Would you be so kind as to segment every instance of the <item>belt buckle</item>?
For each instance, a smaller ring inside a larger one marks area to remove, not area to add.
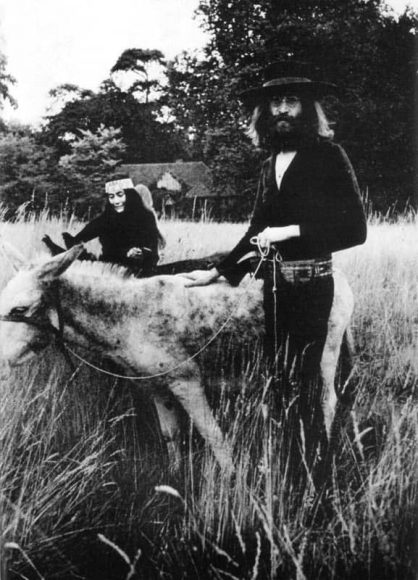
[[[295,270],[290,268],[282,268],[278,271],[280,271],[281,276],[284,281],[291,284],[295,284],[297,281],[297,274]]]
[[[313,268],[309,267],[304,267],[306,268],[302,268],[297,272],[295,278],[296,276],[297,281],[301,283],[305,283],[311,281],[314,275],[314,271]]]

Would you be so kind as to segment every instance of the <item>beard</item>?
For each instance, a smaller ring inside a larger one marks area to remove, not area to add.
[[[303,136],[303,124],[300,116],[296,117],[291,117],[285,114],[281,115],[272,116],[269,123],[269,138],[272,149],[276,152],[296,149]]]

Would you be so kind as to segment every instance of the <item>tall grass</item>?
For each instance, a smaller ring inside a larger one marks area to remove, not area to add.
[[[276,387],[265,373],[262,364],[254,355],[233,382],[240,389],[231,396],[232,383],[228,375],[208,372],[208,384],[218,383],[220,394],[213,402],[219,420],[234,448],[236,473],[223,473],[192,430],[188,431],[181,474],[171,474],[157,431],[152,409],[143,393],[132,384],[111,380],[85,368],[70,369],[62,356],[51,348],[31,364],[10,372],[3,367],[0,382],[0,431],[1,453],[0,480],[1,570],[4,578],[194,578],[266,579],[271,578],[374,578],[401,579],[413,577],[416,509],[418,421],[417,392],[418,228],[412,216],[391,224],[372,219],[367,244],[336,255],[336,264],[346,272],[357,299],[353,323],[356,348],[354,382],[357,388],[356,399],[341,436],[338,451],[329,466],[329,481],[319,505],[314,502],[311,485],[297,486],[290,474],[288,409],[277,405]],[[161,227],[167,239],[164,261],[205,255],[230,248],[246,228],[240,224],[162,222]],[[46,232],[58,241],[61,230],[77,231],[79,224],[43,216],[1,224],[0,234],[32,259],[42,250],[41,237]],[[11,266],[2,258],[1,288],[12,274]]]

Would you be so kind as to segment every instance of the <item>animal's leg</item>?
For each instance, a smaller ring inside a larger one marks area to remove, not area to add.
[[[328,331],[320,366],[323,383],[322,405],[325,425],[329,442],[332,446],[331,440],[337,427],[334,425],[336,412],[338,403],[335,380],[339,356],[345,335],[345,344],[350,350],[349,329],[349,324],[353,309],[353,295],[345,277],[340,272],[334,271],[334,300],[328,323]]]
[[[323,385],[321,403],[328,440],[331,436],[332,424],[334,419],[337,402],[337,398],[335,384],[335,380],[338,361],[342,340],[342,334],[341,337],[333,336],[332,341],[328,335],[323,352],[320,367]]]
[[[203,387],[200,381],[200,377],[196,377],[198,370],[193,369],[187,377],[175,379],[168,387],[180,402],[203,438],[210,446],[215,456],[221,467],[229,471],[233,469],[232,454],[230,447],[225,440],[209,406]]]
[[[180,433],[180,429],[178,413],[174,402],[169,392],[165,393],[158,393],[154,394],[153,398],[159,420],[162,435],[167,446],[170,467],[174,470],[178,470],[181,464]]]

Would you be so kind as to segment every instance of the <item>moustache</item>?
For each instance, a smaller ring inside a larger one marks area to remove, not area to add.
[[[291,117],[285,114],[281,114],[283,115],[277,115],[273,117],[272,116],[271,123],[274,127],[278,122],[284,121],[290,124],[292,124],[294,123],[294,119]]]

